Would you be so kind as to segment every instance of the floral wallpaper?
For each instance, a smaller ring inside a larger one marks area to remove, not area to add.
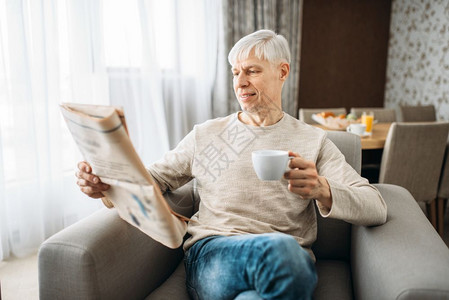
[[[391,18],[385,96],[385,107],[397,109],[399,105],[426,105],[433,104],[437,112],[437,120],[449,120],[449,0],[392,0]]]

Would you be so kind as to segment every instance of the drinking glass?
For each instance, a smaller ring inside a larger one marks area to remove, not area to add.
[[[369,134],[373,133],[372,132],[373,123],[374,119],[374,113],[372,112],[363,112],[361,120],[362,123],[366,125],[366,132]]]

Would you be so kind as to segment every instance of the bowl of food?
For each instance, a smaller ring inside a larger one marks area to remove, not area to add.
[[[329,129],[336,130],[346,130],[346,129],[350,124],[354,123],[358,123],[357,116],[353,114],[344,114],[336,115],[332,112],[328,111],[325,111],[312,115],[313,120]]]

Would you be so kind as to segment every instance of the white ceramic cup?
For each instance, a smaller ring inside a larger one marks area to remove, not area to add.
[[[357,123],[358,124],[351,124],[346,128],[347,132],[350,132],[361,136],[365,133],[366,129],[366,125],[365,124],[361,124]]]
[[[286,171],[288,162],[290,158],[293,158],[293,156],[289,156],[287,151],[277,150],[258,150],[252,152],[252,160],[254,169],[259,179],[265,181],[272,180],[270,181],[280,180],[283,176]]]

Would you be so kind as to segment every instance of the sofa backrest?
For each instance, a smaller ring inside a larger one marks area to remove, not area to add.
[[[350,254],[351,225],[343,221],[327,218],[322,218],[317,211],[317,224],[318,228],[317,239],[312,248],[318,260],[319,259],[328,259],[349,260]],[[195,187],[195,182],[193,181],[175,191],[166,193],[165,196],[173,210],[187,217],[189,217],[195,213],[198,208],[200,198]],[[328,131],[328,137],[340,150],[345,156],[347,162],[360,174],[361,166],[361,148],[360,137],[354,134],[340,131]]]

